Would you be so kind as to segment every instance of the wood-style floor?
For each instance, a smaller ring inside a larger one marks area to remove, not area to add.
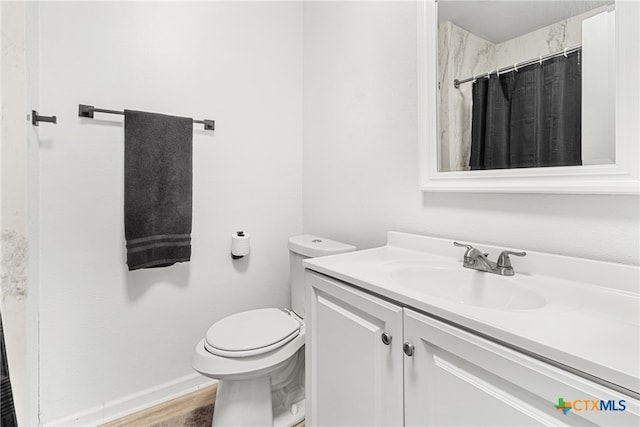
[[[213,405],[215,401],[217,389],[217,384],[214,384],[183,396],[157,405],[127,416],[105,424],[100,427],[159,426],[172,426],[187,425],[195,427],[209,425],[211,424],[211,420]],[[202,408],[210,408],[210,414],[200,414],[200,412],[208,412]],[[198,415],[204,415],[208,420],[198,419]],[[203,424],[206,420],[209,424]]]
[[[211,425],[217,390],[217,383],[186,395],[157,405],[124,417],[102,425],[101,427],[176,427],[180,426],[193,427],[206,427]],[[305,427],[303,422],[293,427]]]

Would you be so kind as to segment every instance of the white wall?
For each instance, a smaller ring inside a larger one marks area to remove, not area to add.
[[[28,164],[33,160],[34,146],[27,139],[34,134],[27,119],[27,97],[29,84],[27,76],[29,61],[26,48],[27,40],[33,35],[26,25],[26,16],[34,4],[21,1],[3,1],[0,8],[2,12],[2,77],[1,81],[2,97],[2,219],[1,227],[2,261],[1,265],[2,297],[1,303],[6,346],[16,412],[20,425],[33,425],[37,408],[34,398],[37,394],[37,366],[34,362],[37,351],[37,337],[36,322],[28,315],[34,307],[37,293],[30,286],[31,275],[29,270],[35,252],[27,243],[34,228],[29,221],[31,202],[28,195],[31,190]]]
[[[40,11],[40,113],[58,115],[59,125],[40,126],[40,316],[41,422],[85,425],[205,380],[190,369],[194,347],[214,321],[233,312],[260,307],[289,305],[287,237],[301,232],[302,42],[302,6],[298,3],[201,2],[187,3],[156,2],[41,2]],[[215,133],[194,128],[193,261],[167,268],[130,272],[126,271],[123,230],[123,126],[121,116],[97,115],[94,121],[76,117],[79,102],[112,109],[135,109],[217,120]],[[230,235],[238,229],[252,233],[252,251],[248,259],[230,260]]]
[[[385,244],[387,230],[404,231],[456,239],[612,261],[640,264],[638,197],[614,196],[450,194],[423,193],[419,190],[418,167],[416,76],[416,3],[410,2],[304,2],[304,187],[304,231],[351,243],[363,248]]]

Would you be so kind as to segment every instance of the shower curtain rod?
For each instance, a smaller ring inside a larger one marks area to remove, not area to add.
[[[460,84],[470,82],[483,77],[488,78],[490,74],[498,73],[498,74],[515,70],[517,71],[518,67],[522,67],[539,63],[558,56],[564,55],[564,56],[582,49],[582,45],[578,45],[571,48],[566,48],[560,51],[545,55],[526,61],[485,73],[476,75],[476,76],[467,78],[463,80],[455,79],[453,83],[455,88],[459,88]]]
[[[93,119],[95,112],[101,113],[112,114],[124,115],[124,111],[111,110],[107,109],[95,108],[94,106],[79,104],[79,111],[78,116]],[[206,119],[202,120],[195,120],[194,118],[193,123],[204,124],[204,130],[215,130],[215,121]]]

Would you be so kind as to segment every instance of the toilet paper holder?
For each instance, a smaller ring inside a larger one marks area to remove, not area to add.
[[[238,231],[232,234],[231,251],[231,255],[233,259],[238,259],[243,257],[249,254],[250,250],[250,235],[242,231]]]

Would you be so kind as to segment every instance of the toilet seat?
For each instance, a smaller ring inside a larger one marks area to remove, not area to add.
[[[204,342],[205,349],[212,354],[225,357],[238,358],[253,356],[269,352],[283,346],[291,341],[299,335],[302,324],[295,317],[276,308],[267,308],[247,311],[228,316],[215,323],[208,329]]]
[[[260,375],[265,375],[281,366],[291,357],[305,345],[305,329],[303,325],[298,336],[282,346],[275,350],[258,355],[249,357],[225,357],[216,355],[210,352],[206,347],[204,338],[197,344],[193,362],[193,366],[196,371],[208,377],[220,380],[240,380],[253,378]]]

